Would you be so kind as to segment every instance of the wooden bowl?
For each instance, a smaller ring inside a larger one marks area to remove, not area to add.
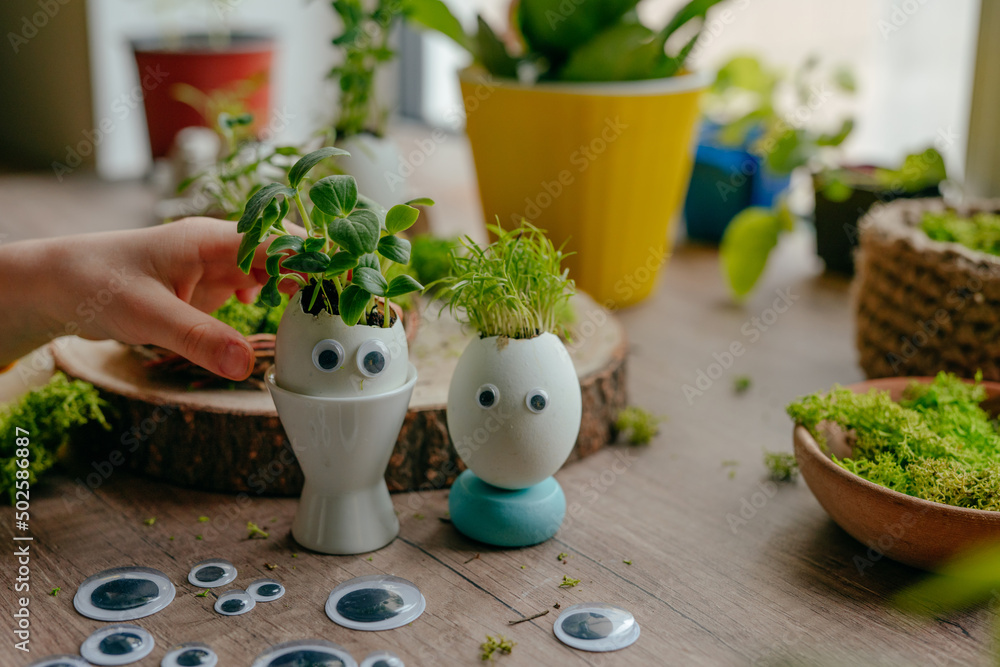
[[[870,549],[858,555],[872,562],[883,555],[905,564],[927,570],[936,570],[960,553],[985,543],[1000,543],[1000,512],[956,507],[912,497],[875,484],[848,471],[833,462],[830,453],[842,458],[850,456],[851,448],[843,433],[830,429],[827,433],[829,453],[824,452],[807,429],[798,423],[794,428],[794,451],[803,477],[820,504],[838,525]],[[910,381],[931,382],[929,377],[893,377],[862,382],[845,387],[857,393],[864,393],[873,388],[889,391],[893,400],[898,401]],[[1000,382],[983,382],[989,398],[981,405],[994,417],[1000,412]]]

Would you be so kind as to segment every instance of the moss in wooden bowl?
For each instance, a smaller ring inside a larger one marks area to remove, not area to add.
[[[1000,433],[994,420],[980,405],[987,397],[978,375],[975,383],[968,383],[950,374],[941,373],[929,384],[914,382],[908,386],[901,401],[894,402],[887,391],[872,390],[862,395],[838,386],[829,392],[809,395],[791,404],[787,412],[798,423],[806,427],[821,446],[825,446],[824,425],[834,423],[848,433],[853,448],[849,458],[832,458],[839,466],[872,482],[907,495],[953,506],[1000,512]]]

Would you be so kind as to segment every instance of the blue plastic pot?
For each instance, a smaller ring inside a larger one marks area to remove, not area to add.
[[[722,145],[717,138],[720,125],[706,120],[701,129],[689,186],[684,206],[684,213],[687,235],[691,239],[715,244],[719,243],[730,221],[743,210],[751,206],[769,207],[788,186],[791,175],[777,175],[764,168],[760,159],[747,150],[754,139],[754,133],[750,133],[742,146]]]

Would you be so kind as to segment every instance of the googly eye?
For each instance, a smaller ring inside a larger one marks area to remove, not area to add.
[[[101,621],[122,621],[133,620],[151,615],[163,609],[173,601],[175,594],[175,587],[163,573],[154,569],[139,567],[125,567],[110,569],[91,576],[84,581],[75,593],[73,601],[75,609],[85,617]]]
[[[101,628],[89,636],[81,645],[80,653],[83,658],[94,665],[108,666],[123,665],[135,662],[150,654],[155,646],[155,642],[151,634],[139,626],[124,624]]]
[[[602,603],[584,603],[568,607],[557,619],[553,627],[556,637],[566,645],[583,650],[597,652],[615,651],[629,646],[639,638],[640,628],[631,612],[618,607]]]
[[[338,370],[343,367],[345,360],[345,354],[343,346],[337,341],[332,339],[325,339],[315,345],[312,352],[312,360],[315,367],[320,371],[326,373],[331,373]]]
[[[340,646],[329,641],[315,639],[293,641],[279,644],[267,649],[256,658],[250,667],[289,667],[299,665],[314,665],[318,667],[358,667],[357,663],[347,650]]]
[[[404,579],[387,575],[371,575],[350,580],[336,587],[329,596],[325,609],[329,618],[339,625],[352,629],[371,631],[387,630],[403,626],[418,618],[424,611],[427,602],[414,584]]]
[[[361,662],[360,667],[405,667],[404,662],[396,655],[388,651],[376,651],[366,656]]]
[[[214,667],[218,662],[218,655],[206,644],[198,642],[189,642],[175,646],[165,655],[160,663],[161,667]]]
[[[547,392],[540,388],[536,388],[528,392],[525,400],[527,408],[535,413],[541,413],[546,409],[549,403],[549,398]]]
[[[500,397],[499,389],[495,385],[487,383],[479,387],[476,394],[476,402],[478,406],[484,409],[491,409],[497,405]]]
[[[30,663],[27,667],[91,667],[89,663],[79,656],[71,655],[52,655]]]
[[[232,582],[237,578],[237,570],[231,562],[221,559],[209,559],[195,563],[188,575],[188,582],[195,586],[202,588],[213,588],[223,586]]]
[[[248,612],[254,608],[256,603],[255,599],[244,590],[234,589],[225,593],[218,598],[215,603],[214,608],[218,614],[231,616],[240,615]]]
[[[375,339],[367,341],[360,346],[357,355],[357,366],[359,371],[367,377],[376,377],[383,373],[388,366],[391,360],[391,356],[388,348],[382,341]]]
[[[271,579],[264,578],[256,580],[247,587],[247,592],[256,602],[266,602],[276,600],[282,597],[285,593],[285,588],[281,583]]]

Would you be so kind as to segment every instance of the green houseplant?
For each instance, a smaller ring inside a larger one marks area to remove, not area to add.
[[[236,261],[247,272],[259,246],[267,241],[267,281],[260,298],[270,306],[279,303],[281,282],[295,283],[299,288],[286,307],[275,337],[275,362],[264,379],[306,478],[301,500],[291,531],[301,545],[326,553],[358,553],[380,548],[395,538],[399,525],[383,478],[416,381],[416,369],[409,363],[407,343],[400,319],[390,307],[390,301],[423,288],[415,279],[404,273],[388,279],[390,267],[409,263],[410,243],[399,235],[414,223],[419,212],[409,204],[432,205],[426,198],[394,206],[387,211],[360,195],[354,177],[336,174],[313,181],[308,174],[323,161],[347,154],[341,149],[326,146],[302,157],[292,166],[283,182],[264,185],[248,199],[237,228],[244,235]],[[289,232],[284,223],[294,208],[305,230],[304,237]]]
[[[820,163],[847,139],[853,130],[854,120],[849,114],[841,117],[836,125],[819,127],[811,120],[815,110],[853,94],[856,88],[852,72],[844,67],[822,68],[818,59],[812,56],[788,75],[752,54],[738,54],[722,65],[703,99],[704,119],[684,211],[689,238],[718,243],[731,219],[748,206],[771,207],[788,186],[792,172],[799,167]]]
[[[340,24],[340,31],[331,39],[340,59],[329,71],[328,78],[336,82],[339,94],[336,114],[327,131],[327,144],[339,146],[354,155],[348,167],[366,193],[377,202],[390,202],[402,189],[404,179],[398,175],[399,151],[396,145],[385,136],[388,111],[379,101],[376,91],[377,78],[380,71],[397,57],[390,43],[390,33],[403,21],[409,10],[406,0],[377,0],[373,2],[358,0],[331,0],[330,5]],[[386,174],[393,174],[392,180]]]
[[[470,137],[486,220],[496,217],[517,226],[523,217],[547,229],[553,240],[574,253],[566,261],[578,285],[606,305],[617,306],[638,302],[652,291],[656,276],[669,253],[668,232],[688,179],[691,161],[690,148],[704,78],[685,69],[685,62],[698,38],[697,26],[718,0],[697,0],[687,3],[664,25],[646,26],[636,17],[637,0],[567,3],[556,0],[521,0],[513,11],[512,22],[517,44],[507,44],[482,17],[474,34],[466,36],[458,22],[436,2],[410,1],[418,10],[409,14],[410,23],[438,30],[471,52],[476,64],[459,74]]]
[[[866,208],[849,209],[847,203],[856,201],[856,192],[864,192],[866,197],[879,190],[885,199],[918,196],[930,187],[936,192],[938,182],[944,178],[943,158],[934,148],[906,156],[900,168],[832,169],[821,170],[814,181],[823,191],[817,190],[816,224],[818,249],[822,257],[823,239],[831,235],[844,238],[832,241],[847,246],[849,265],[853,271],[852,249],[857,243],[858,228],[857,221]],[[738,214],[726,229],[719,249],[722,271],[734,298],[741,300],[752,291],[767,265],[768,258],[782,234],[795,229],[795,220],[783,199],[772,208],[750,207]],[[830,218],[820,206],[820,197],[827,201],[835,201],[844,205],[843,216],[837,218],[844,227],[830,230]],[[838,252],[833,253],[834,260],[824,256],[828,269],[835,270],[843,260]],[[872,203],[865,198],[866,206]]]

